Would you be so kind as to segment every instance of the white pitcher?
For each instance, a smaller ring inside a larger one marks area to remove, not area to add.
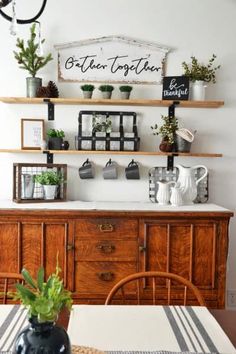
[[[157,181],[158,187],[159,185],[156,197],[157,200],[160,205],[168,205],[170,200],[170,185],[173,184],[175,185],[176,182],[172,181]]]
[[[172,206],[179,206],[183,205],[183,201],[181,192],[180,187],[177,182],[176,185],[173,187],[171,187],[171,193],[170,202]]]
[[[208,173],[208,169],[203,165],[198,165],[191,167],[185,167],[181,165],[177,165],[176,167],[178,168],[179,172],[178,180],[177,182],[180,187],[181,192],[184,204],[193,204],[193,202],[197,196],[197,187],[198,183],[206,177]],[[204,173],[199,179],[195,180],[195,176],[194,171],[198,168],[202,168],[206,171]]]

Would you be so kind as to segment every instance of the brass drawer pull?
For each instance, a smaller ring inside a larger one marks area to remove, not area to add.
[[[96,245],[96,248],[102,252],[103,253],[107,253],[105,254],[111,253],[115,251],[115,245],[106,243],[104,243]]]
[[[99,272],[98,275],[99,279],[101,279],[103,281],[112,281],[114,278],[114,273],[112,272]]]
[[[74,249],[75,248],[73,244],[67,244],[66,247],[67,251],[70,251]]]
[[[139,251],[141,252],[145,252],[146,251],[146,247],[144,246],[139,246]]]
[[[99,227],[100,232],[110,232],[114,231],[114,225],[108,223],[106,224],[100,224],[98,225]]]

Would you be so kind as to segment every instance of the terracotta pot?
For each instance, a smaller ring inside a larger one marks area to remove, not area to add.
[[[160,144],[159,147],[160,151],[165,152],[172,152],[173,148],[173,144],[169,143],[170,142],[166,139],[163,139]]]

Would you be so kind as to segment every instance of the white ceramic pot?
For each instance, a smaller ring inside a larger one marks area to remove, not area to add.
[[[203,81],[198,80],[196,81],[191,83],[190,88],[190,99],[194,101],[201,101],[205,100],[205,91],[207,86],[205,82]]]
[[[158,181],[156,182],[158,185],[158,189],[157,193],[156,198],[160,206],[161,205],[168,205],[170,201],[170,185],[173,184],[175,185],[175,182],[173,181],[168,181],[170,182],[164,181]]]
[[[59,186],[55,185],[43,185],[43,187],[44,199],[49,200],[55,199],[57,190],[57,187]]]

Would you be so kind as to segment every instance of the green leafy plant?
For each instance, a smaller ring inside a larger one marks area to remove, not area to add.
[[[30,37],[26,44],[23,39],[17,38],[16,47],[19,48],[19,52],[13,51],[15,58],[20,66],[21,69],[27,70],[32,77],[35,77],[38,71],[44,67],[47,63],[53,59],[51,53],[50,53],[46,56],[41,56],[37,54],[38,49],[39,45],[38,43],[35,43],[36,39],[36,35],[35,31],[36,26],[35,22],[30,29]],[[42,43],[46,40],[44,39],[40,42]]]
[[[93,133],[99,132],[103,132],[110,133],[112,130],[112,123],[111,119],[106,117],[94,114],[93,116],[92,123],[92,129]]]
[[[36,182],[42,185],[58,185],[62,183],[65,183],[64,179],[61,173],[62,172],[50,171],[43,171],[41,174],[37,175],[36,174],[34,178],[35,182]]]
[[[210,59],[209,58],[208,64],[204,65],[205,64],[200,64],[198,60],[195,56],[191,56],[191,62],[192,63],[188,64],[185,62],[181,63],[184,70],[184,75],[188,77],[189,77],[190,81],[194,82],[198,80],[204,81],[205,82],[209,82],[216,83],[216,72],[221,66],[219,65],[214,67],[214,63],[217,56],[214,53]]]
[[[44,269],[42,266],[38,271],[37,280],[33,279],[29,272],[25,268],[21,272],[25,280],[26,285],[20,284],[16,284],[17,293],[14,297],[15,300],[19,300],[27,309],[30,318],[36,317],[39,322],[47,322],[48,321],[53,322],[57,319],[58,315],[62,309],[66,307],[70,311],[72,304],[71,294],[68,290],[64,289],[63,282],[60,278],[59,275],[61,271],[57,264],[55,273],[51,274],[46,282],[44,282]]]
[[[65,134],[63,130],[50,129],[49,131],[48,129],[47,135],[50,137],[57,137],[64,138],[65,136]]]
[[[153,126],[151,126],[152,132],[153,130],[153,135],[161,135],[164,140],[168,140],[169,143],[172,144],[174,143],[174,137],[175,133],[178,128],[178,120],[176,117],[172,117],[161,115],[161,117],[164,122],[160,127],[156,124]]]
[[[100,91],[103,92],[112,92],[114,89],[115,88],[111,85],[100,85],[99,88]]]
[[[81,85],[80,87],[82,91],[93,91],[95,88],[95,86],[91,84],[83,84],[85,85]]]
[[[133,88],[132,86],[126,85],[122,85],[124,86],[120,86],[119,89],[121,92],[131,92]]]

